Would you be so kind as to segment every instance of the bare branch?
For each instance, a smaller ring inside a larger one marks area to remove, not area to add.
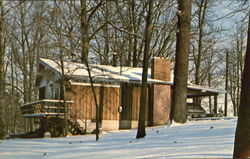
[[[122,29],[111,22],[109,20],[107,23],[109,24],[116,29],[122,32],[132,35],[142,38],[143,38],[143,36],[130,32],[126,30]]]

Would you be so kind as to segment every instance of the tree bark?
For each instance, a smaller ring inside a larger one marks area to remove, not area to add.
[[[66,95],[65,80],[64,64],[64,56],[62,50],[60,50],[60,65],[62,73],[61,85],[62,93],[63,100],[64,114],[64,134],[63,132],[64,137],[67,137],[68,133],[68,107],[66,99]]]
[[[249,128],[250,122],[250,98],[248,97],[250,93],[250,14],[249,17],[248,32],[247,45],[245,61],[245,64],[242,77],[242,85],[240,97],[241,97],[238,116],[238,121],[236,131],[234,147],[234,153],[233,157],[236,158],[249,158],[250,156],[250,126]]]
[[[109,61],[108,62],[109,56],[109,50],[110,46],[109,45],[109,30],[108,25],[105,25],[103,29],[104,39],[104,56],[102,62],[102,64],[107,65],[108,65]],[[109,20],[110,13],[109,12],[110,6],[108,2],[107,1],[104,7],[105,11],[104,19],[105,17],[105,19],[106,24]]]
[[[181,123],[185,123],[187,119],[186,101],[187,93],[188,68],[188,61],[190,45],[190,36],[191,14],[191,0],[179,0],[178,3],[179,3],[178,18],[177,29],[178,27],[177,36],[176,49],[176,53],[174,79],[174,85],[172,109],[172,113],[171,118],[176,122]]]
[[[145,43],[144,50],[143,65],[142,84],[141,88],[140,105],[139,118],[137,135],[136,138],[143,138],[146,136],[145,127],[145,115],[147,92],[147,80],[149,61],[150,44],[152,33],[152,28],[153,10],[153,0],[149,0],[148,3],[148,13],[146,22],[145,35]]]
[[[205,1],[204,3],[204,0],[201,0],[199,8],[199,17],[198,15],[199,23],[198,27],[199,29],[198,49],[198,52],[196,64],[195,75],[195,84],[197,85],[201,84],[200,77],[201,79],[200,74],[201,60],[203,49],[203,41],[204,33],[203,29],[204,29],[205,18],[206,14],[207,6],[208,1],[206,0]]]
[[[4,116],[3,118],[4,112],[4,84],[4,57],[3,40],[3,8],[2,1],[0,1],[0,139],[3,139],[5,135],[5,130],[4,132],[5,127]]]
[[[87,17],[87,4],[86,0],[81,0],[81,13],[80,17],[81,21],[81,29],[80,27],[81,33],[81,43],[82,43],[81,47],[81,51],[82,59],[81,57],[82,63],[84,63],[85,64],[87,68],[88,74],[90,81],[92,91],[96,107],[96,141],[100,140],[99,139],[99,120],[100,122],[99,115],[99,106],[97,100],[97,98],[93,83],[93,79],[92,79],[90,67],[88,61],[89,44],[89,40],[88,29],[89,25],[88,20],[90,17]],[[102,2],[98,3],[101,4],[101,3]],[[97,7],[96,10],[98,7],[97,5]]]
[[[89,35],[88,31],[89,27],[88,20],[87,14],[88,16],[87,8],[87,4],[86,0],[82,0],[80,1],[81,7],[80,19],[81,27],[81,36],[82,48],[82,52],[81,54],[82,58],[81,59],[83,63],[84,61],[84,59],[88,59],[89,45]]]

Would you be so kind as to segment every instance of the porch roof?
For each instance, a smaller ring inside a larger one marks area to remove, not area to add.
[[[216,89],[208,87],[197,85],[188,85],[188,92],[187,97],[190,98],[197,97],[208,96],[212,96],[224,93],[226,93],[226,91],[218,89]]]

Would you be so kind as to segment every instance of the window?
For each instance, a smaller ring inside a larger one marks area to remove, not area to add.
[[[40,89],[39,87],[39,100],[44,99],[45,99],[45,87],[41,87]]]

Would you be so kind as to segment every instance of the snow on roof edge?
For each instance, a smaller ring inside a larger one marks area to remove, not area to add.
[[[135,83],[139,83],[141,82],[142,68],[140,67],[132,68],[134,67],[123,67],[117,66],[117,67],[106,65],[101,65],[95,64],[97,65],[90,65],[99,72],[96,73],[103,73],[96,78],[96,82],[100,82],[104,80],[106,80],[109,82],[122,82]],[[203,86],[197,85],[188,84],[188,89],[198,90],[211,92],[216,93],[226,93],[226,91],[207,87]],[[48,67],[61,74],[61,71],[54,67],[58,67],[59,64],[54,61],[54,60],[46,58],[39,58],[39,59],[42,63],[47,65]],[[148,77],[148,83],[151,84],[156,84],[173,85],[173,81],[165,81],[161,80],[153,79],[150,77]],[[85,64],[80,63],[66,62],[65,63],[65,64],[72,65],[79,65],[86,68]],[[86,77],[88,77],[88,75],[80,75],[68,74],[66,75],[72,77],[76,76],[81,78]],[[151,70],[149,67],[149,76],[151,76],[150,70]],[[110,73],[107,75],[103,74],[106,72]],[[120,72],[116,70],[121,70],[119,69],[123,70]],[[127,74],[124,73],[128,72],[127,73]],[[53,63],[55,64],[50,64]]]

